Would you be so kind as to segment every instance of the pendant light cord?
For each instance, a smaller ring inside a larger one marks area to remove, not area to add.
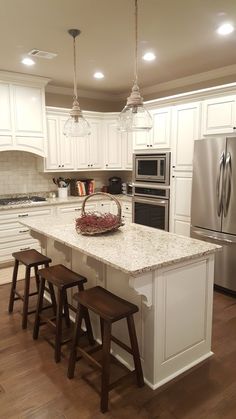
[[[134,75],[134,83],[137,84],[138,78],[138,62],[137,64],[138,58],[138,0],[134,0],[135,2],[135,58]]]
[[[77,82],[76,65],[76,43],[75,38],[77,37],[73,36],[73,50],[74,66],[74,97],[76,100],[78,95],[77,92]]]

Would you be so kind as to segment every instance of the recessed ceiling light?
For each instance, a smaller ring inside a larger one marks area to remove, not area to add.
[[[144,54],[142,58],[146,61],[151,61],[155,60],[156,57],[154,53],[150,52],[148,52]]]
[[[217,30],[217,33],[221,35],[227,35],[233,32],[234,30],[234,26],[230,23],[225,23],[221,25],[220,25]]]
[[[23,65],[31,66],[35,64],[35,61],[30,58],[26,57],[27,58],[22,59],[21,63],[25,64]]]
[[[101,79],[104,78],[104,74],[101,72],[95,72],[93,77],[97,79]]]

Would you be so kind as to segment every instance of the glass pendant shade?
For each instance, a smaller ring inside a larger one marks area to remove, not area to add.
[[[72,108],[70,112],[70,116],[64,125],[63,134],[69,137],[83,137],[89,135],[91,132],[90,126],[87,120],[83,116],[78,100],[77,89],[76,78],[77,80],[76,71],[76,60],[75,41],[76,37],[82,32],[77,29],[71,29],[67,32],[73,37],[73,43],[74,65],[74,92],[73,103]]]
[[[141,97],[138,85],[138,70],[137,72],[138,64],[137,60],[138,40],[138,0],[134,0],[135,10],[135,51],[134,74],[134,84],[130,95],[127,100],[127,104],[126,105],[121,112],[118,119],[118,129],[121,131],[142,131],[149,131],[152,127],[152,117],[148,110],[145,107],[143,103],[143,98]]]
[[[143,99],[140,94],[138,85],[135,83],[132,89],[131,94],[127,100],[127,104],[126,105],[121,112],[119,116],[118,122],[118,126],[120,131],[149,131],[152,127],[152,117],[148,110],[147,110],[143,104]]]

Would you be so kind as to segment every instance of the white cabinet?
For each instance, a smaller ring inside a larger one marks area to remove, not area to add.
[[[73,139],[66,137],[63,133],[63,128],[67,118],[63,116],[59,115],[51,114],[47,114],[47,133],[48,131],[47,140],[47,157],[45,163],[45,167],[46,171],[55,171],[72,170],[74,169],[73,148],[74,144]]]
[[[103,131],[104,129],[105,145],[105,169],[111,170],[112,169],[122,169],[123,164],[122,159],[122,144],[123,138],[122,133],[118,130],[117,125],[117,118],[112,120],[104,120],[104,126]]]
[[[14,75],[14,73],[0,72],[1,79],[0,84],[0,150],[17,150],[28,151],[42,156],[46,155],[45,145],[46,131],[45,108],[45,85],[49,80],[32,76],[20,75]]]
[[[103,169],[103,140],[101,134],[101,118],[89,118],[85,117],[87,118],[91,128],[91,134],[85,137],[79,137],[75,139],[75,170],[86,170]]]
[[[122,139],[121,137],[122,142],[123,158],[122,156],[123,166],[122,164],[123,169],[128,170],[132,170],[133,166],[133,133],[129,132],[130,133],[122,133]]]
[[[190,103],[173,107],[172,130],[172,166],[175,170],[180,171],[187,171],[192,170],[193,153],[194,145],[194,141],[200,138],[200,114],[201,106],[200,102],[193,102],[195,103]]]
[[[190,227],[191,205],[191,200],[192,178],[192,172],[175,172],[172,178],[171,187],[171,193],[170,202],[171,206],[170,215],[170,231],[174,233],[183,235],[188,236],[190,235]]]
[[[203,101],[203,107],[202,130],[202,135],[206,135],[225,134],[236,132],[236,95],[232,95],[230,96],[220,97],[208,100]]]
[[[26,218],[42,216],[43,217],[52,214],[52,207],[45,207],[43,208],[28,208],[16,210],[7,210],[1,211],[0,216],[0,263],[5,263],[13,261],[12,253],[18,251],[26,250],[30,249],[35,248],[41,252],[41,248],[39,242],[33,238],[30,234],[29,229],[25,227],[20,224],[20,220]]]
[[[134,149],[139,150],[143,150],[147,149],[148,150],[164,148],[170,148],[170,137],[171,115],[171,107],[166,107],[164,108],[160,108],[150,111],[153,121],[153,126],[151,130],[147,132],[140,132],[134,133]]]

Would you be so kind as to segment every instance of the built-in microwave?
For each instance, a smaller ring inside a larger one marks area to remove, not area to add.
[[[170,152],[165,153],[147,154],[134,154],[134,174],[133,178],[136,183],[140,181],[145,182],[153,182],[158,183],[164,185],[169,185],[170,179]]]

